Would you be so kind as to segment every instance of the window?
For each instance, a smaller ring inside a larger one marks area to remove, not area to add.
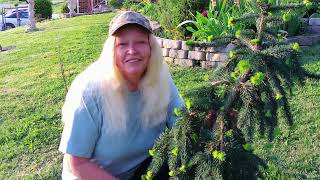
[[[26,11],[19,11],[19,14],[20,18],[28,18],[28,12]],[[14,12],[8,14],[4,17],[9,18],[17,18],[17,14]]]
[[[20,18],[28,18],[28,12],[20,12]]]

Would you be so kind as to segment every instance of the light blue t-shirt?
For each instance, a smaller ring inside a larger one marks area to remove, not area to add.
[[[149,157],[148,150],[152,148],[156,140],[166,127],[172,128],[177,120],[177,118],[173,112],[173,108],[179,108],[185,104],[180,97],[177,89],[173,82],[171,76],[169,80],[170,88],[170,101],[167,112],[166,121],[156,126],[149,128],[142,127],[140,117],[140,112],[142,112],[142,96],[140,91],[130,92],[128,94],[128,107],[127,132],[120,135],[116,134],[105,133],[102,128],[103,121],[107,121],[107,119],[103,119],[102,106],[98,91],[91,91],[91,90],[82,92],[82,97],[74,111],[73,119],[68,119],[65,123],[59,148],[60,151],[67,154],[94,159],[97,164],[113,175],[121,179],[129,179],[133,175],[135,170],[139,167],[140,163]],[[62,179],[77,179],[77,177],[73,176],[64,159],[63,168]],[[96,88],[94,85],[90,85],[85,89]],[[94,94],[91,92],[97,92]]]

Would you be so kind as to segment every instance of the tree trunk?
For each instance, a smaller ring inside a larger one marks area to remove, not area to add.
[[[26,31],[27,32],[31,32],[36,31],[39,29],[37,28],[36,27],[35,13],[34,8],[35,3],[34,0],[29,0],[28,11],[29,11],[28,24]]]

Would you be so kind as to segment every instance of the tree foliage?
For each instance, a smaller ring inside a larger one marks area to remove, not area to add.
[[[237,45],[237,49],[230,52],[230,59],[225,67],[215,71],[211,88],[209,93],[211,106],[207,108],[193,108],[189,102],[186,108],[174,111],[179,118],[175,128],[166,130],[161,136],[150,153],[153,159],[143,179],[152,179],[163,165],[168,164],[169,168],[169,176],[173,179],[255,179],[263,177],[262,169],[267,168],[264,161],[253,153],[253,148],[251,144],[254,134],[258,132],[262,135],[267,135],[272,141],[278,122],[279,111],[287,120],[288,125],[292,125],[293,121],[288,98],[294,83],[304,84],[306,78],[320,79],[320,75],[305,71],[299,62],[299,56],[300,48],[298,43],[287,44],[278,33],[276,26],[285,23],[286,18],[272,15],[277,12],[295,8],[304,8],[310,5],[308,0],[303,4],[295,4],[274,6],[263,0],[259,0],[257,4],[260,10],[258,14],[248,14],[238,18],[232,17],[228,20],[231,26],[237,23],[252,20],[256,21],[256,29],[245,29],[237,31],[234,35],[215,37],[211,43],[201,42],[191,42],[195,46],[204,47],[225,45],[231,42]]]

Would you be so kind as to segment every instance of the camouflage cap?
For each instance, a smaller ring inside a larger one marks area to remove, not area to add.
[[[114,34],[117,30],[125,25],[131,24],[135,24],[139,25],[151,33],[152,33],[152,29],[150,23],[148,19],[142,15],[136,12],[132,11],[126,11],[114,17],[110,23],[109,28],[109,35],[114,35]]]

